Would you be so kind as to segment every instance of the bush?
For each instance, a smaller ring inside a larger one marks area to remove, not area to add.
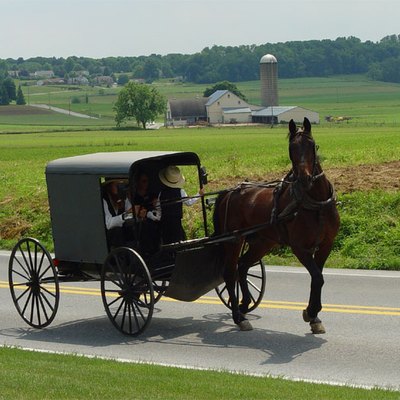
[[[81,103],[81,101],[79,97],[77,96],[75,96],[71,98],[71,103],[73,104],[77,104]]]

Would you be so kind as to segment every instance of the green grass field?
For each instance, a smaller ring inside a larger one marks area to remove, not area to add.
[[[279,86],[280,105],[297,105],[320,112],[321,120],[327,115],[353,117],[352,124],[400,124],[400,84],[371,81],[362,75],[352,75],[318,78],[280,79]],[[75,111],[97,116],[108,126],[112,120],[114,113],[112,108],[120,88],[115,88],[56,86],[23,86],[24,95],[30,104],[43,103]],[[168,98],[193,98],[197,96],[201,96],[205,88],[212,85],[185,83],[172,83],[167,80],[152,83],[156,88]],[[247,96],[250,103],[260,104],[260,84],[258,80],[254,81],[237,83],[238,88]],[[77,104],[71,104],[72,97],[78,97],[81,103]],[[0,115],[0,133],[2,130],[2,119]],[[86,104],[86,94],[89,100]]]
[[[276,378],[256,377],[213,371],[200,371],[141,364],[130,364],[73,356],[45,354],[2,347],[0,351],[0,382],[1,388],[0,399],[101,399],[138,399],[142,400],[167,399],[177,400],[182,399],[241,399],[302,400],[306,398],[332,400],[338,399],[359,400],[399,399],[399,392],[388,391],[377,389],[370,390],[290,381]]]
[[[249,127],[162,129],[158,131],[115,130],[112,110],[119,88],[81,88],[31,86],[23,88],[29,103],[42,103],[98,116],[99,120],[87,120],[54,113],[28,113],[19,109],[16,115],[10,108],[0,108],[0,248],[11,248],[19,237],[30,235],[38,238],[51,250],[53,249],[44,171],[47,162],[57,158],[102,151],[143,150],[184,150],[197,152],[208,169],[210,181],[209,189],[225,188],[245,178],[260,180],[266,176],[279,178],[290,166],[287,149],[287,127]],[[197,371],[146,365],[127,364],[79,357],[35,353],[2,347],[0,351],[0,399],[92,398],[165,399],[240,399],[244,398],[289,399],[400,399],[399,392],[356,389],[287,381],[282,379],[259,378],[212,371]],[[314,127],[314,136],[319,146],[324,168],[355,167],[364,164],[372,165],[399,160],[400,148],[400,85],[372,82],[361,76],[280,80],[280,100],[283,105],[298,105],[321,112],[321,121],[325,115],[350,116],[353,120],[342,124],[323,123]],[[327,266],[334,267],[400,269],[400,193],[396,188],[384,191],[370,187],[366,190],[339,194],[342,226]],[[167,97],[183,98],[201,95],[207,85],[177,84],[161,81],[154,84]],[[200,236],[198,208],[186,211],[185,224],[190,237]],[[287,250],[279,250],[265,259],[268,264],[298,264]],[[259,103],[259,81],[238,83],[239,87],[253,103]],[[187,170],[188,192],[196,191],[194,176]],[[79,96],[80,104],[70,104],[73,96]]]
[[[112,107],[120,88],[49,86],[23,86],[25,96],[30,103],[45,103],[79,112],[99,115],[99,120],[89,120],[42,110],[34,113],[28,108],[0,107],[0,176],[2,184],[0,188],[0,247],[11,248],[20,235],[31,235],[40,239],[52,250],[52,243],[44,174],[46,162],[56,158],[102,151],[141,150],[184,150],[197,152],[208,168],[211,181],[209,189],[226,188],[245,178],[260,180],[266,176],[279,178],[290,166],[287,152],[286,125],[271,129],[267,126],[255,127],[161,129],[158,131],[114,130]],[[354,119],[344,123],[323,123],[314,127],[314,136],[320,147],[320,155],[325,169],[380,163],[399,160],[400,146],[400,85],[375,82],[358,75],[317,78],[279,80],[281,104],[295,104],[319,111],[322,119],[324,115],[349,116]],[[367,192],[339,193],[342,227],[328,265],[340,267],[400,269],[400,193],[395,187],[387,192],[382,192],[378,188],[369,187]],[[168,97],[192,97],[201,95],[206,85],[160,81],[153,84]],[[195,210],[190,210],[184,219],[190,237],[203,236]],[[259,103],[259,81],[238,83],[239,87],[253,103]],[[287,251],[280,251],[266,259],[270,263],[297,263]],[[196,191],[194,180],[189,175],[188,192]],[[72,97],[78,97],[81,103],[71,104]],[[3,135],[1,133],[21,133]]]
[[[52,250],[51,232],[46,193],[44,169],[47,162],[57,158],[101,151],[145,150],[177,150],[197,152],[208,169],[210,178],[210,189],[223,189],[245,178],[260,180],[267,175],[279,178],[290,166],[287,151],[286,127],[271,129],[264,127],[237,127],[233,128],[179,129],[152,131],[92,131],[6,135],[0,135],[0,176],[2,184],[0,188],[0,247],[10,248],[19,236],[31,235],[41,240]],[[338,194],[341,201],[342,231],[327,265],[339,267],[400,269],[400,196],[398,192],[384,193],[373,191],[366,193]],[[397,129],[392,127],[361,127],[346,125],[322,125],[314,128],[314,136],[320,147],[320,153],[324,168],[380,163],[399,159],[400,144]],[[197,210],[190,210],[186,216],[186,225],[190,237],[200,237],[205,235],[199,227],[199,216]],[[291,264],[296,262],[287,251],[280,251],[266,260],[270,263]],[[188,192],[196,192],[194,177],[188,174]]]

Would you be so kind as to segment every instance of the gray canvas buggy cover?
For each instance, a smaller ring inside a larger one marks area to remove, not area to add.
[[[47,163],[46,176],[55,254],[57,260],[80,263],[84,269],[84,264],[103,264],[109,252],[106,236],[101,183],[104,178],[125,178],[129,180],[131,190],[135,175],[139,170],[147,172],[151,181],[157,180],[159,170],[169,165],[191,165],[197,167],[200,179],[200,159],[194,152],[142,151],[127,151],[123,152],[97,153],[58,159]],[[187,250],[181,248],[177,254],[175,266],[167,295],[180,300],[193,301],[222,282],[218,256],[220,252],[217,245]],[[204,224],[206,224],[204,208],[204,203],[202,200]]]

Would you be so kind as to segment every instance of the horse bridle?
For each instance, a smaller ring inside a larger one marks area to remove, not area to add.
[[[319,179],[325,175],[324,171],[317,173],[318,161],[317,150],[318,152],[319,147],[312,138],[313,137],[307,137],[308,140],[312,140],[313,144],[313,154],[314,158],[313,163],[313,168],[311,178],[311,182],[312,184],[317,180]],[[292,159],[291,155],[291,151],[289,148],[289,154],[291,159]],[[296,135],[300,135],[304,133],[303,132],[300,132]],[[295,177],[295,181],[297,181],[299,177]],[[294,169],[292,168],[293,173],[294,173]],[[308,136],[310,135],[305,134]]]

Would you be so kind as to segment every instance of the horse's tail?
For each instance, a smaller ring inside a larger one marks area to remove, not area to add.
[[[214,237],[215,235],[219,235],[222,233],[221,228],[221,224],[219,219],[220,215],[220,205],[226,194],[227,193],[223,193],[219,194],[214,205],[213,221],[214,229]]]

